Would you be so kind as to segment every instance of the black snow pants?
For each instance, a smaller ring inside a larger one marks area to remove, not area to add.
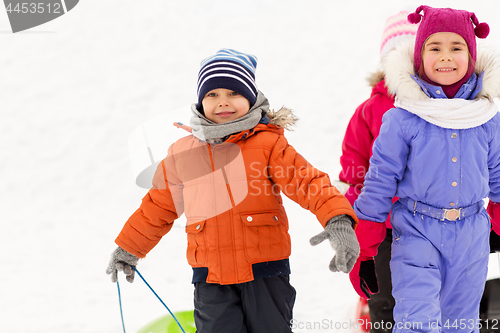
[[[198,333],[291,333],[292,310],[295,300],[296,292],[289,282],[289,275],[260,278],[246,283],[229,285],[210,284],[203,282],[196,282],[194,294],[194,317]]]
[[[386,237],[379,247],[377,256],[375,258],[375,266],[380,292],[372,296],[368,301],[371,325],[370,333],[379,333],[392,332],[392,327],[394,326],[393,311],[395,305],[395,301],[392,295],[392,287],[390,266],[392,238],[392,229],[388,228]],[[389,321],[391,324],[387,324]]]

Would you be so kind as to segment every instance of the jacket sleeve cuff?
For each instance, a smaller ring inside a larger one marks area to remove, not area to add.
[[[386,227],[385,222],[376,222],[365,220],[360,219],[357,227],[355,231],[358,241],[360,245],[360,255],[366,257],[375,257],[378,251],[378,247],[386,237]]]
[[[341,220],[348,220],[354,230],[356,224],[355,220],[350,216],[346,214],[341,214],[343,215],[339,215],[335,216],[328,221],[325,226],[325,227],[331,223],[335,223]]]

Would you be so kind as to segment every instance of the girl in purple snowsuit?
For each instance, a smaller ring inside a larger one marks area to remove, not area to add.
[[[489,249],[490,220],[482,199],[489,197],[490,201],[488,208],[495,233],[500,233],[500,145],[500,115],[492,100],[500,95],[500,61],[490,50],[480,48],[476,51],[476,37],[485,38],[489,32],[488,24],[479,23],[474,13],[461,10],[421,6],[407,18],[412,23],[420,23],[415,42],[402,45],[386,57],[384,65],[388,90],[396,93],[395,108],[385,113],[379,136],[373,145],[373,154],[362,192],[353,206],[360,220],[357,233],[361,246],[361,254],[350,275],[354,287],[360,296],[366,297],[378,290],[373,259],[385,235],[385,220],[392,208],[393,243],[391,265],[393,292],[396,303],[394,310],[394,332],[479,332],[479,304],[486,279]],[[393,206],[391,200],[395,196],[400,198]]]

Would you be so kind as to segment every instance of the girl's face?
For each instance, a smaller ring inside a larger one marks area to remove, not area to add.
[[[461,80],[467,72],[469,61],[469,53],[467,44],[461,36],[455,33],[447,32],[440,32],[430,36],[425,43],[422,52],[422,60],[425,73],[429,79],[441,85],[451,85]]]
[[[228,122],[239,118],[247,114],[250,108],[250,102],[245,97],[234,91],[222,88],[220,88],[209,91],[202,100],[202,104],[205,115],[208,119],[218,124]]]

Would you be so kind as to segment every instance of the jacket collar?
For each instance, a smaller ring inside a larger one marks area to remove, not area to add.
[[[255,127],[229,136],[225,142],[229,142],[233,143],[237,141],[244,140],[250,137],[259,132],[268,131],[278,133],[283,133],[285,130],[269,123],[271,120],[266,116],[263,116],[260,121]]]
[[[469,99],[474,99],[478,94],[482,88],[482,82],[484,74],[484,70],[478,78],[474,72],[471,76],[462,86],[458,91],[454,98]],[[428,97],[438,99],[448,99],[444,92],[441,86],[433,85],[425,81],[414,75],[411,75],[412,79],[419,85],[422,90]]]

